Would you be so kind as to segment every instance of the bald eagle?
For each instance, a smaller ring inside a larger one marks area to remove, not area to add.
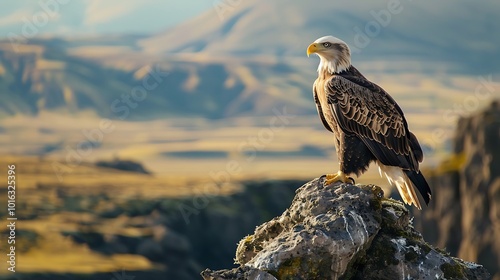
[[[326,36],[318,39],[308,46],[306,55],[315,54],[319,56],[318,76],[313,86],[313,94],[319,116],[326,129],[333,133],[340,169],[336,174],[327,174],[325,184],[330,184],[337,181],[348,182],[355,182],[349,175],[354,174],[358,176],[365,172],[371,162],[376,162],[379,167],[380,175],[384,174],[390,183],[396,186],[405,203],[421,209],[421,205],[415,191],[416,187],[427,205],[431,197],[431,191],[424,177],[419,170],[419,164],[423,159],[423,152],[415,135],[409,131],[407,122],[401,109],[392,97],[382,88],[366,79],[351,63],[350,49],[344,41],[332,36]]]

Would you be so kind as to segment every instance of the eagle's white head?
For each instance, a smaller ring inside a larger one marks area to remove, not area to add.
[[[327,71],[331,74],[335,73],[339,73],[345,70],[350,67],[351,63],[351,59],[350,50],[347,44],[343,41],[335,37],[331,36],[325,36],[318,39],[308,46],[307,51],[308,56],[313,53],[317,54],[320,58],[320,63],[318,67],[318,72]]]

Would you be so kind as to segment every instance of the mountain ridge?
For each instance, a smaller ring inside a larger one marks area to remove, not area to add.
[[[391,77],[390,82],[404,87],[397,75],[414,75],[415,84],[440,83],[433,88],[437,97],[440,91],[449,90],[449,80],[462,75],[470,77],[465,84],[473,88],[473,76],[498,74],[496,55],[500,39],[491,35],[500,24],[487,15],[500,8],[500,4],[490,3],[472,6],[465,1],[456,2],[445,1],[430,5],[403,1],[391,8],[386,2],[377,0],[361,6],[355,3],[330,2],[290,3],[283,0],[272,2],[254,0],[234,3],[220,19],[215,8],[165,31],[152,35],[124,35],[88,37],[84,39],[72,38],[32,38],[17,47],[38,50],[13,52],[10,40],[3,40],[0,49],[0,61],[3,73],[0,79],[0,88],[7,101],[0,106],[0,116],[19,114],[35,115],[44,110],[72,113],[90,109],[101,117],[117,118],[111,104],[142,84],[140,71],[159,67],[170,74],[155,88],[147,92],[147,96],[128,118],[135,120],[190,116],[212,119],[256,115],[270,115],[274,106],[286,106],[293,112],[301,114],[316,114],[310,96],[318,59],[305,57],[305,49],[311,41],[326,34],[334,34],[349,43],[353,50],[353,63],[372,80],[385,88],[393,86],[380,78]],[[417,85],[414,92],[404,94],[406,96],[432,90]],[[460,34],[450,31],[457,22],[462,26]],[[380,30],[372,34],[366,31],[378,25]],[[439,11],[455,11],[443,17]],[[14,64],[24,65],[21,72]],[[367,41],[360,45],[360,39],[364,36]],[[471,9],[483,14],[467,13]]]

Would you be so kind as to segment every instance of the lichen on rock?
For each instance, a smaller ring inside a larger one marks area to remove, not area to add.
[[[482,266],[470,264],[442,253],[426,243],[421,236],[411,225],[409,212],[402,203],[388,199],[384,199],[382,190],[374,185],[362,186],[340,183],[324,186],[324,176],[307,183],[297,190],[296,195],[289,208],[280,216],[257,227],[253,234],[242,239],[237,248],[236,261],[241,267],[231,270],[213,271],[207,270],[202,273],[203,279],[274,279],[319,279],[437,279],[487,279],[488,274]]]

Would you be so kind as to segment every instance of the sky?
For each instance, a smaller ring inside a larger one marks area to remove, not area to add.
[[[213,1],[190,0],[186,1],[159,0],[28,0],[26,1],[3,1],[0,11],[0,37],[7,37],[12,34],[35,33],[39,35],[74,36],[124,33],[135,34],[148,34],[160,32],[179,23],[213,8]]]

